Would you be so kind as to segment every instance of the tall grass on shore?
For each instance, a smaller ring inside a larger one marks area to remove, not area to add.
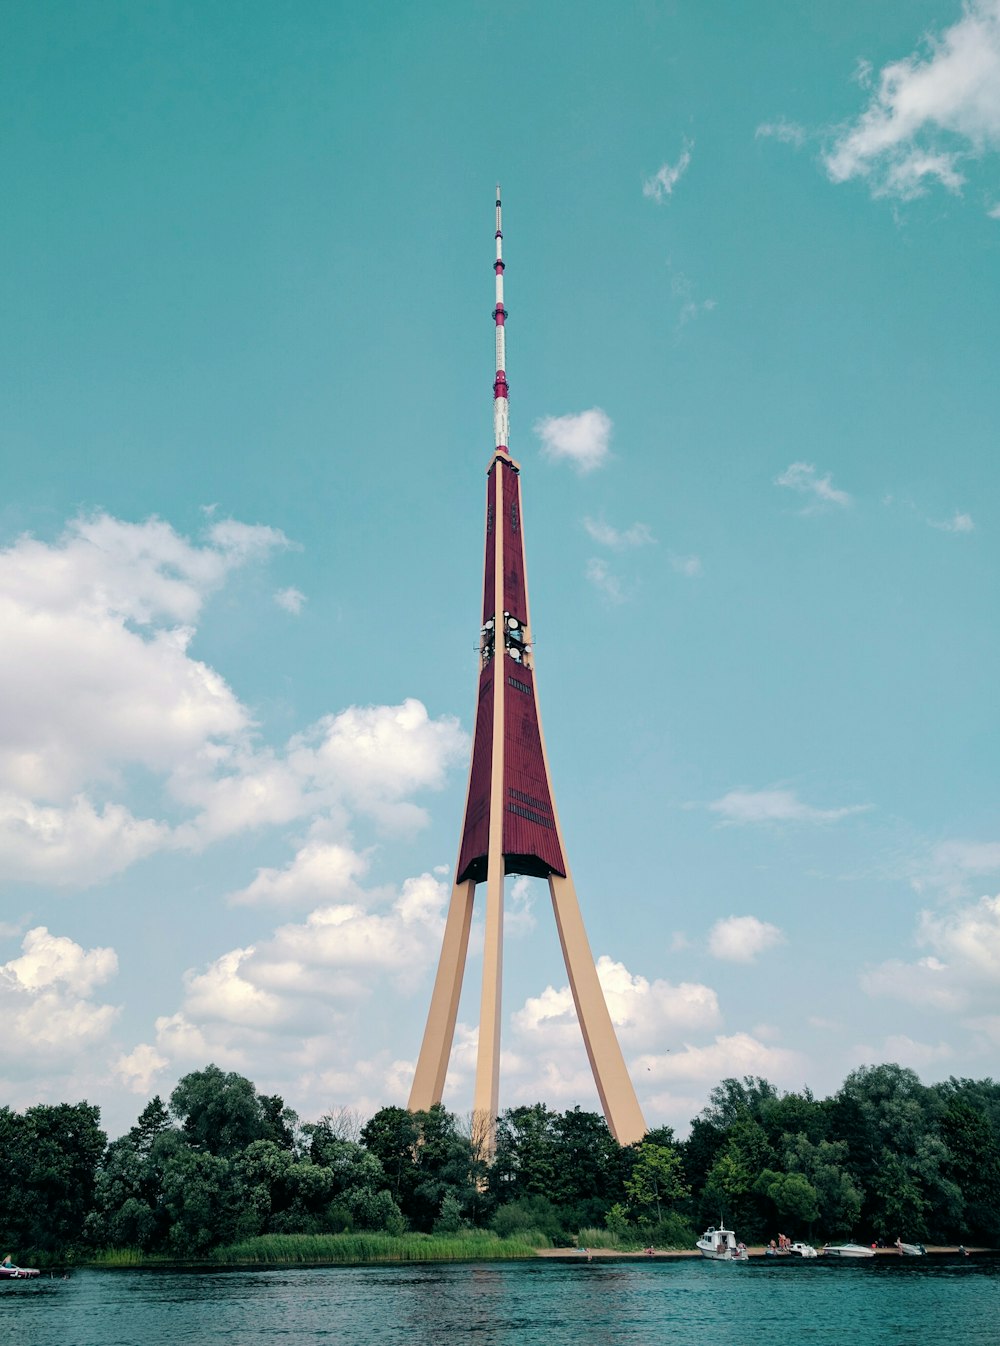
[[[379,1233],[353,1233],[314,1235],[263,1235],[198,1256],[189,1257],[149,1253],[133,1248],[109,1248],[88,1255],[86,1265],[108,1269],[149,1268],[186,1265],[213,1266],[296,1265],[499,1260],[531,1258],[538,1248],[550,1246],[546,1236],[532,1229],[504,1239],[489,1231],[469,1230],[443,1235],[410,1233],[398,1236]]]
[[[462,1261],[479,1260],[507,1260],[532,1257],[537,1248],[549,1244],[544,1236],[530,1231],[505,1239],[485,1231],[466,1231],[448,1235],[408,1234],[397,1236],[379,1233],[352,1233],[321,1235],[264,1235],[213,1251],[212,1260],[224,1264],[287,1264]]]

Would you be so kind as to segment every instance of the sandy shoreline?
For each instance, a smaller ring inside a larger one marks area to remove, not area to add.
[[[696,1249],[641,1251],[626,1251],[602,1248],[585,1249],[579,1248],[538,1249],[537,1255],[544,1258],[579,1261],[615,1259],[613,1260],[669,1260],[701,1257]],[[927,1256],[959,1255],[958,1245],[944,1246],[926,1246]],[[749,1257],[767,1260],[764,1246],[748,1246]],[[876,1250],[876,1256],[897,1258],[901,1256],[893,1246]],[[967,1246],[966,1250],[970,1255],[994,1251],[987,1248]],[[796,1257],[789,1257],[790,1261],[802,1260]],[[775,1261],[787,1259],[774,1257]]]

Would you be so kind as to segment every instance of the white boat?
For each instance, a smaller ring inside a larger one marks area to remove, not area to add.
[[[817,1250],[812,1246],[800,1241],[793,1241],[788,1248],[788,1252],[792,1255],[796,1255],[805,1258],[814,1258],[818,1256]]]
[[[711,1226],[697,1241],[696,1246],[703,1256],[709,1260],[730,1261],[748,1261],[748,1254],[745,1245],[737,1242],[734,1232],[723,1227],[718,1228]]]
[[[895,1246],[901,1255],[910,1256],[922,1256],[926,1255],[926,1248],[921,1244],[906,1243],[897,1239]]]
[[[876,1255],[872,1248],[852,1243],[845,1243],[838,1245],[825,1245],[822,1251],[825,1255],[846,1258],[870,1258]]]

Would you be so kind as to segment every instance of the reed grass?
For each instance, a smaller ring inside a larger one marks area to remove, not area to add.
[[[412,1233],[396,1236],[379,1233],[351,1233],[320,1235],[264,1235],[213,1251],[211,1261],[221,1264],[289,1265],[294,1264],[466,1261],[523,1259],[532,1257],[538,1247],[547,1245],[548,1240],[533,1230],[505,1239],[486,1231],[464,1231],[455,1234],[441,1235]]]
[[[135,1268],[168,1265],[173,1264],[175,1259],[161,1254],[153,1254],[134,1247],[115,1247],[88,1253],[85,1259],[86,1266],[108,1268]]]

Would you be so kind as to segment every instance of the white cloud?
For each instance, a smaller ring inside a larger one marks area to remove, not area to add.
[[[753,962],[762,953],[785,942],[785,936],[779,928],[752,916],[733,916],[718,920],[711,928],[708,938],[709,952],[716,958],[727,961],[745,963]]]
[[[681,555],[671,554],[669,558],[671,567],[675,572],[683,575],[688,578],[696,578],[701,576],[703,572],[703,566],[700,557],[695,554]]]
[[[367,1063],[356,1058],[363,1020],[373,1011],[384,1015],[392,994],[412,994],[425,980],[439,952],[450,884],[425,874],[408,879],[397,892],[359,892],[359,901],[319,907],[303,921],[280,926],[270,938],[222,954],[205,967],[185,973],[182,998],[175,1012],[157,1017],[153,1044],[143,1043],[114,1063],[114,1072],[136,1092],[148,1091],[154,1075],[169,1071],[175,1076],[213,1059],[225,1068],[250,1073],[260,1087],[292,1094],[300,1108],[310,1108],[316,1116],[340,1101],[371,1112],[388,1101],[404,1103],[413,1065],[376,1055]],[[424,1004],[413,1012],[422,1020]]]
[[[624,1048],[634,1050],[670,1039],[682,1030],[697,1027],[711,1028],[720,1022],[720,1013],[716,993],[706,985],[685,982],[675,985],[660,978],[651,982],[639,974],[633,974],[621,963],[603,954],[597,961],[597,971],[612,1020]],[[512,1023],[522,1050],[529,1039],[543,1038],[551,1051],[580,1041],[580,1031],[569,985],[556,989],[550,984],[540,995],[528,998],[522,1007],[512,1015]]]
[[[415,792],[441,787],[451,763],[466,752],[467,740],[454,718],[431,719],[418,700],[391,706],[351,707],[293,736],[282,752],[260,745],[252,716],[220,675],[188,652],[205,600],[237,568],[289,544],[279,531],[234,520],[211,520],[199,544],[182,537],[160,519],[133,525],[103,514],[75,519],[53,544],[25,536],[0,551],[0,620],[5,634],[0,666],[0,866],[10,879],[85,887],[161,849],[200,847],[240,832],[323,814],[344,831],[351,810],[365,815],[386,831],[402,832],[422,825],[426,815],[409,797]],[[142,779],[144,807],[161,813],[158,818],[136,816],[126,799],[130,779]]]
[[[829,809],[816,808],[801,802],[793,791],[780,789],[756,791],[733,790],[708,805],[709,810],[719,814],[727,823],[744,824],[779,822],[823,822],[834,821],[869,809],[869,805],[858,805]]]
[[[52,935],[45,926],[29,930],[23,940],[21,957],[3,964],[0,972],[22,989],[34,992],[57,985],[79,995],[85,995],[115,975],[118,969],[117,956],[112,948],[95,948],[88,951],[66,937]]]
[[[22,955],[0,966],[0,1010],[5,1030],[0,1040],[0,1071],[41,1062],[46,1070],[74,1066],[82,1055],[105,1042],[118,1012],[114,1006],[95,1003],[91,997],[93,990],[115,976],[118,964],[115,950],[108,948],[85,949],[66,937],[53,935],[43,926],[27,931],[22,944]]]
[[[943,531],[958,533],[971,533],[975,527],[973,519],[969,514],[956,510],[950,519],[940,521],[928,520],[931,526]]]
[[[782,143],[791,144],[799,147],[804,143],[807,137],[807,131],[800,125],[779,117],[776,121],[758,124],[755,133],[755,138],[773,138]]]
[[[314,838],[306,843],[284,869],[270,868],[259,869],[255,878],[247,887],[231,895],[230,900],[234,905],[264,905],[269,907],[307,904],[357,896],[356,879],[364,874],[368,866],[368,858],[345,845]]]
[[[595,520],[585,516],[582,523],[586,531],[594,541],[611,549],[619,551],[651,545],[656,541],[649,526],[638,521],[625,530],[619,530],[602,520]]]
[[[124,806],[108,803],[98,809],[83,795],[76,796],[67,807],[39,806],[30,800],[9,793],[0,795],[0,864],[8,880],[47,882],[57,885],[87,886],[121,871],[169,843],[170,828],[151,820],[138,820]]]
[[[973,881],[1000,873],[1000,842],[974,842],[962,840],[955,840],[936,844],[927,858],[921,859],[912,878],[913,887],[918,892],[933,889],[941,890],[947,897],[958,898],[968,896]]]
[[[535,422],[534,431],[541,438],[543,455],[557,462],[566,461],[582,474],[586,474],[604,465],[610,457],[609,443],[612,430],[612,421],[602,409],[595,407],[580,413],[545,417]]]
[[[114,1071],[129,1091],[144,1096],[151,1092],[154,1079],[168,1064],[168,1060],[148,1044],[140,1044],[131,1052],[120,1056],[114,1064]]]
[[[693,142],[685,141],[683,150],[675,165],[664,163],[655,175],[643,181],[643,195],[660,203],[672,194],[675,186],[690,164]]]
[[[1000,201],[987,210],[988,217],[992,219],[1000,220]]]
[[[602,558],[590,558],[586,564],[585,575],[589,583],[611,604],[617,605],[625,602],[625,593],[620,578],[614,574],[607,562]]]
[[[917,945],[931,950],[927,955],[913,962],[890,960],[864,972],[861,977],[862,988],[870,995],[888,997],[949,1012],[995,1012],[1000,989],[1000,899],[1000,895],[938,913],[927,910],[920,913],[915,937]]]
[[[306,601],[306,597],[301,591],[294,587],[288,587],[275,592],[274,599],[278,606],[293,615],[299,615]]]
[[[775,484],[812,497],[811,503],[801,512],[810,513],[829,506],[845,507],[852,503],[851,496],[843,490],[833,487],[831,473],[821,477],[813,464],[800,461],[793,463],[775,478]]]
[[[804,1057],[798,1052],[760,1042],[749,1033],[739,1032],[731,1035],[719,1035],[707,1046],[684,1045],[668,1054],[640,1056],[635,1063],[636,1076],[642,1081],[644,1072],[651,1076],[651,1083],[687,1081],[713,1085],[723,1078],[758,1075],[788,1087],[807,1078],[808,1066]]]
[[[851,1058],[856,1063],[867,1064],[894,1063],[922,1072],[954,1057],[955,1051],[949,1044],[942,1042],[935,1045],[921,1042],[902,1034],[887,1035],[880,1048],[870,1045],[857,1045],[851,1049]]]
[[[837,184],[857,177],[866,181],[873,196],[894,196],[906,200],[923,194],[934,181],[952,192],[959,192],[965,180],[959,164],[1000,146],[1000,0],[967,0],[960,20],[940,35],[927,38],[927,55],[915,53],[886,65],[881,71],[867,108],[854,123],[840,130],[824,161],[830,179]]]

